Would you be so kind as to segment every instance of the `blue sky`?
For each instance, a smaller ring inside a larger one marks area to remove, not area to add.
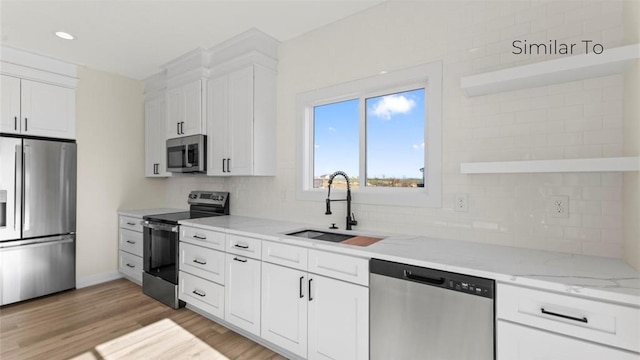
[[[366,99],[367,123],[367,171],[369,177],[420,178],[423,174],[418,170],[424,165],[424,88],[411,91]],[[338,170],[344,171],[351,177],[359,176],[358,162],[359,138],[359,108],[358,99],[314,107],[314,143],[315,153],[314,176],[329,174]]]

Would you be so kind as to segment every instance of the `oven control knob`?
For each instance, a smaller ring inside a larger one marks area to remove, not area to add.
[[[192,199],[196,199],[198,197],[197,194],[192,194],[194,193],[190,194],[189,193],[189,198]]]

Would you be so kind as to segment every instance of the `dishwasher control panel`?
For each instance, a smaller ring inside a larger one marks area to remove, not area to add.
[[[483,296],[489,296],[493,289],[489,287],[478,284],[474,281],[461,281],[448,279],[447,283],[447,287],[453,290]]]

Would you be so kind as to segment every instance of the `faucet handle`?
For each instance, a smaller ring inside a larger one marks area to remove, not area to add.
[[[349,219],[351,225],[357,225],[358,223],[356,219],[355,220],[355,215],[356,214],[352,213],[350,219],[350,221]]]
[[[328,228],[331,229],[338,229],[338,226],[337,228],[336,223],[332,223],[331,227]]]

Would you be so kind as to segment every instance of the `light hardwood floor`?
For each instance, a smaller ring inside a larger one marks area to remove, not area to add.
[[[142,294],[140,287],[126,280],[122,279],[86,288],[62,293],[0,308],[0,359],[71,359],[80,360],[125,359],[256,359],[273,360],[285,358],[238,334],[187,309],[174,310]]]

